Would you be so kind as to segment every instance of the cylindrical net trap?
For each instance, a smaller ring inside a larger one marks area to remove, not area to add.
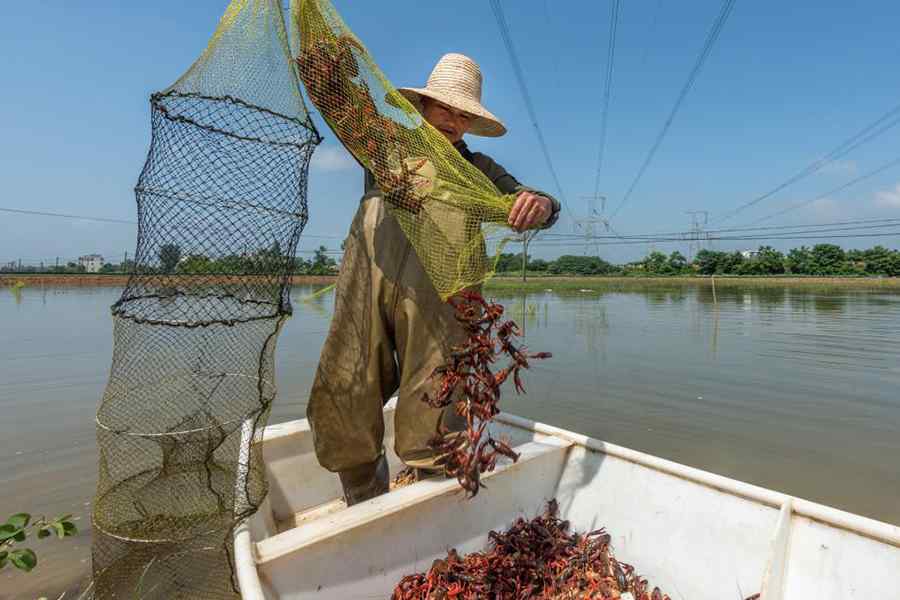
[[[274,355],[278,333],[290,313],[289,289],[297,243],[307,219],[306,184],[310,156],[320,139],[304,107],[290,54],[281,6],[276,0],[233,0],[202,57],[172,87],[151,97],[152,145],[136,188],[139,225],[134,271],[121,297],[114,305],[114,351],[109,381],[96,415],[100,475],[91,519],[94,528],[92,596],[96,598],[238,598],[230,564],[232,528],[256,510],[267,492],[259,440],[275,396]]]

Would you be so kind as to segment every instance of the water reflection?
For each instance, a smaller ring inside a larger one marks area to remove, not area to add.
[[[24,286],[16,285],[18,284],[13,284],[9,289],[15,301],[15,305],[20,305],[22,301],[22,290]]]
[[[830,314],[838,314],[844,312],[848,301],[848,295],[840,292],[831,294],[813,294],[804,291],[792,290],[789,296],[790,308],[795,311],[806,312],[812,311]]]
[[[505,317],[514,321],[519,327],[520,331],[523,335],[534,334],[539,330],[545,329],[550,326],[553,302],[554,296],[544,292],[539,293],[523,293],[506,295],[500,300],[505,308]]]
[[[687,288],[682,287],[671,289],[647,289],[642,292],[645,297],[647,302],[654,305],[675,304],[681,304],[686,299],[688,292]]]
[[[814,307],[817,312],[832,313],[836,314],[844,312],[847,302],[847,297],[843,295],[827,296],[819,295],[814,298]]]
[[[604,362],[606,351],[605,339],[609,329],[609,321],[607,307],[601,300],[593,299],[584,299],[577,304],[574,316],[575,335],[586,342],[584,348],[586,352],[595,354],[597,359]]]
[[[688,285],[596,287],[590,291],[500,294],[497,298],[524,330],[526,344],[533,350],[554,353],[526,374],[527,396],[504,396],[509,411],[684,463],[884,520],[900,524],[900,465],[884,457],[900,456],[900,292],[877,290],[820,290],[782,286],[759,287],[718,284],[705,281]],[[96,462],[93,417],[108,374],[112,337],[109,307],[119,295],[118,288],[24,288],[0,293],[0,410],[0,437],[11,450],[0,457],[0,473],[9,505],[46,513],[72,512],[83,515],[92,494]],[[324,286],[298,286],[291,292],[295,313],[279,339],[276,372],[279,392],[270,422],[301,418],[334,306],[334,291],[315,295]],[[87,543],[76,550],[64,546],[48,560],[86,560]],[[52,494],[42,482],[53,482]]]

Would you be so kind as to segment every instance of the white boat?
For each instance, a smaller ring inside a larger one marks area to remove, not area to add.
[[[541,513],[550,499],[557,498],[562,518],[570,520],[573,531],[587,532],[604,526],[612,537],[613,553],[676,600],[738,600],[759,593],[764,600],[900,600],[900,528],[511,415],[500,414],[493,428],[494,436],[506,435],[521,455],[517,463],[505,462],[483,478],[486,487],[473,499],[464,498],[456,481],[431,478],[348,508],[342,503],[338,477],[320,467],[315,458],[309,426],[305,419],[267,427],[263,442],[270,492],[262,508],[235,533],[235,560],[241,593],[246,600],[301,599],[386,599],[403,576],[425,570],[452,547],[462,554],[486,548],[488,531],[505,529],[519,516],[530,518]],[[385,413],[386,448],[392,447],[392,408],[389,403]],[[401,465],[396,456],[389,455],[393,474]]]

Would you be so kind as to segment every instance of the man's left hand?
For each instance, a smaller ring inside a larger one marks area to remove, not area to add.
[[[551,215],[552,209],[552,202],[549,198],[527,191],[523,191],[518,194],[509,216],[508,224],[513,230],[520,232],[543,225]]]

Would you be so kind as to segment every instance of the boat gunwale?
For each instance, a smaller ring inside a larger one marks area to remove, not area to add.
[[[508,413],[501,412],[494,418],[499,422],[545,435],[558,437],[590,450],[611,456],[723,492],[761,503],[779,510],[789,500],[792,504],[792,515],[800,516],[900,548],[900,527],[828,506],[716,474],[600,440]]]
[[[493,418],[500,423],[524,430],[564,439],[587,449],[612,456],[720,491],[765,504],[770,507],[778,509],[789,499],[792,503],[792,514],[801,516],[895,546],[900,548],[900,527],[780,492],[651,455],[506,412],[501,412]],[[267,427],[263,439],[263,444],[310,430],[308,421],[304,418]],[[393,410],[393,400],[386,408],[386,412]]]

